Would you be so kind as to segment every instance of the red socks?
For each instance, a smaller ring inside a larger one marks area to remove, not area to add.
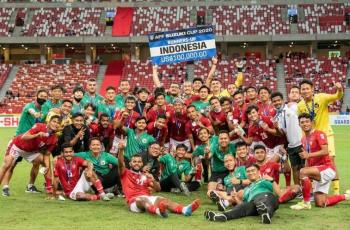
[[[290,186],[291,182],[291,172],[284,172],[285,180],[286,185],[287,187]]]
[[[152,214],[156,214],[157,207],[153,205],[151,205],[146,208],[147,212],[151,213]]]
[[[279,203],[284,203],[289,201],[290,200],[294,199],[296,195],[295,191],[294,193],[290,188],[286,190],[279,198]]]
[[[302,186],[302,191],[304,202],[310,202],[311,190],[312,187],[310,179],[308,177],[301,179],[302,181],[301,180]]]
[[[199,164],[197,164],[196,167],[195,180],[200,182],[202,178],[202,167],[201,163]]]
[[[93,201],[101,199],[100,198],[100,196],[98,195],[90,195],[90,200]]]
[[[334,196],[329,196],[326,198],[326,202],[325,206],[327,207],[328,206],[332,206],[342,201],[346,200],[345,195],[332,195]]]
[[[52,194],[52,181],[50,177],[45,176],[45,188],[47,192],[51,192]]]
[[[98,178],[94,183],[94,185],[97,190],[99,194],[104,194],[104,192],[102,184],[100,180]]]
[[[183,206],[183,205],[178,204],[178,205],[174,207],[175,208],[171,210],[172,212],[178,214],[182,214]]]

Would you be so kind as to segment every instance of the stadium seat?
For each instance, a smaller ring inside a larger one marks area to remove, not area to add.
[[[30,9],[34,13],[31,23],[24,26],[23,29],[23,36],[53,36],[57,37],[72,36],[103,36],[105,29],[105,24],[100,23],[100,17],[103,12],[103,8],[39,8],[41,9],[35,8],[37,9]]]
[[[24,105],[25,104],[32,101],[35,96],[36,91],[41,88],[49,89],[52,85],[60,84],[65,87],[66,92],[64,96],[67,99],[71,99],[73,88],[79,85],[84,85],[85,81],[90,78],[96,78],[98,73],[99,65],[74,64],[70,65],[44,65],[35,64],[31,65],[21,65],[14,80],[11,85],[9,90],[15,94],[19,93],[20,96],[12,99],[6,99],[7,103],[5,106],[0,107],[0,113],[20,113]]]

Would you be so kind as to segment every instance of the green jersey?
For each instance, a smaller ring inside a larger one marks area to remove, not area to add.
[[[204,156],[205,154],[205,149],[207,145],[205,144],[200,144],[202,145],[198,145],[195,149],[192,154],[192,156]],[[214,136],[209,139],[209,146],[211,146],[215,141],[217,144],[217,136]]]
[[[16,136],[22,134],[26,132],[31,128],[33,127],[35,123],[40,122],[41,120],[40,118],[36,118],[28,111],[33,110],[36,112],[40,112],[42,111],[38,108],[36,106],[34,102],[32,102],[27,104],[26,104],[23,109],[20,117],[19,124],[16,130]]]
[[[154,142],[156,141],[154,137],[150,135],[146,132],[144,132],[140,135],[137,135],[133,129],[127,128],[126,129],[127,141],[125,151],[125,155],[124,155],[126,159],[130,160],[132,156],[138,153],[144,152],[147,151],[149,145]]]
[[[234,177],[240,180],[248,179],[247,178],[246,170],[245,166],[238,166],[240,167],[236,167],[234,171],[230,173],[224,179],[224,185],[228,188],[233,188],[233,184],[231,182],[232,178]]]
[[[118,107],[116,103],[110,104],[104,104],[106,103],[102,104],[103,103],[99,104],[98,103],[97,110],[97,111],[99,115],[103,113],[107,114],[109,116],[110,120],[113,120],[114,116],[116,112],[116,111],[121,109],[122,108]]]
[[[91,103],[95,105],[97,108],[97,105],[104,102],[104,99],[101,95],[97,94],[94,96],[93,97],[88,94],[90,93],[85,93],[81,101],[80,100],[80,104],[84,107],[87,104]]]
[[[71,114],[73,115],[77,113],[83,113],[84,108],[83,107],[81,103],[74,103],[73,101],[73,104]]]
[[[46,119],[47,114],[49,113],[50,109],[55,108],[60,108],[63,102],[62,100],[59,100],[58,103],[54,104],[51,100],[47,100],[42,106],[41,110],[42,114],[42,120],[45,121]]]
[[[167,178],[172,174],[177,173],[177,162],[175,158],[169,153],[166,154],[159,158],[159,162],[163,164],[164,166],[163,171],[162,169],[161,179],[159,180],[163,180]]]
[[[166,102],[170,104],[173,104],[174,98],[176,98],[170,95],[166,95],[165,98]]]
[[[105,152],[101,152],[97,158],[93,155],[91,151],[87,151],[89,152],[83,152],[75,153],[75,155],[74,156],[82,158],[92,163],[95,171],[103,175],[105,175],[109,173],[111,169],[110,166],[110,165],[117,166],[118,164],[118,159],[114,156],[109,153]],[[114,170],[117,170],[115,167]]]
[[[191,102],[193,103],[191,105],[195,106],[196,110],[200,112],[201,113],[205,113],[206,109],[209,108],[210,105],[209,102],[205,102],[200,100],[198,101]]]
[[[116,107],[122,109],[120,108],[125,108],[125,100],[126,96],[121,95],[123,94],[118,94],[117,96],[116,94],[115,101]]]
[[[231,143],[229,143],[227,151],[225,153],[221,151],[221,150],[218,143],[218,136],[213,143],[214,144],[211,144],[210,148],[212,156],[211,157],[211,163],[212,171],[214,172],[218,172],[218,173],[227,171],[227,170],[224,165],[224,159],[225,155],[230,154],[234,156],[235,156],[235,144]]]
[[[256,196],[262,193],[267,193],[265,192],[273,193],[273,187],[271,181],[265,180],[266,179],[261,179],[259,180],[254,182],[244,189],[243,197],[243,201],[246,202],[250,202]]]
[[[184,176],[190,175],[194,173],[194,170],[191,164],[188,160],[183,159],[179,161],[177,161],[177,173],[180,179],[183,176],[181,175],[186,175]]]

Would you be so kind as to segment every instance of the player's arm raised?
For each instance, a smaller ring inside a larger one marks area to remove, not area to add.
[[[125,120],[129,117],[130,114],[127,111],[123,110],[122,109],[122,113],[120,117],[114,119],[113,124],[113,128],[115,129],[122,128],[124,132],[126,131],[126,127],[123,125]]]
[[[126,169],[125,165],[124,152],[126,145],[126,143],[123,135],[122,134],[121,139],[118,145],[118,165],[119,175],[123,175],[123,174]]]
[[[324,97],[327,103],[328,104],[337,100],[340,100],[343,96],[344,95],[343,91],[343,87],[341,83],[337,82],[338,83],[334,83],[334,85],[337,89],[337,92],[334,94],[324,94]]]
[[[218,61],[219,60],[215,57],[213,57],[212,60],[212,65],[207,77],[205,84],[207,86],[210,88],[211,87],[211,83],[214,77]]]
[[[162,87],[162,85],[159,78],[158,73],[158,67],[157,65],[153,65],[152,70],[152,76],[154,84],[156,88],[161,87]]]

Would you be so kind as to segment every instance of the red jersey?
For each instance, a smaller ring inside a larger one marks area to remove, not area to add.
[[[247,107],[245,103],[242,107],[237,106],[237,105],[233,107],[232,112],[233,116],[233,120],[234,119],[238,120],[238,123],[241,123],[242,119],[243,121],[247,121],[248,120],[246,114],[245,115]]]
[[[168,130],[167,126],[165,126],[161,129],[156,128],[155,126],[155,122],[150,122],[147,126],[147,133],[151,135],[155,138],[158,143],[162,143],[164,137],[166,138],[168,134]]]
[[[192,102],[201,100],[200,99],[200,96],[195,94],[196,95],[192,95],[191,97],[184,100],[184,104],[187,106],[190,106],[188,105],[192,104]]]
[[[173,109],[171,106],[167,105],[165,105],[165,109],[161,108],[159,108],[156,106],[152,108],[147,112],[146,117],[148,122],[152,122],[156,120],[159,115],[166,115],[167,119],[169,117],[170,113]]]
[[[84,162],[86,161],[81,158],[77,157],[73,157],[71,161],[67,162],[63,157],[58,157],[55,163],[54,172],[54,176],[59,178],[61,184],[63,188],[64,192],[66,196],[70,196],[69,195],[75,187],[80,178],[80,171],[84,166]]]
[[[146,175],[140,172],[134,172],[126,168],[124,172],[121,176],[121,178],[122,188],[125,195],[126,200],[129,205],[139,196],[145,195],[148,196],[150,195],[150,192],[148,188],[150,185],[150,181],[146,176]]]
[[[198,135],[200,128],[200,127],[196,122],[189,120],[186,124],[185,128],[187,136],[191,134],[193,135],[193,137],[195,145],[200,145],[202,142],[199,140]],[[201,116],[199,120],[205,127],[210,127],[211,125],[211,123],[209,119],[203,116]]]
[[[124,124],[123,125],[128,128],[133,129],[135,128],[136,119],[141,115],[139,113],[135,111],[131,111],[131,112],[128,117],[124,120]],[[120,110],[115,113],[114,120],[118,120],[122,119],[122,113],[124,112]],[[115,129],[115,135],[119,137],[123,134],[123,132],[121,128],[117,129]]]
[[[38,137],[28,140],[22,140],[22,138],[23,134],[16,136],[13,140],[13,144],[17,146],[20,149],[26,152],[36,152],[40,151],[45,150],[52,152],[56,146],[58,139],[55,133],[49,133],[49,131],[46,124],[40,123],[36,123],[28,132],[33,135],[41,132],[47,133],[48,136],[44,137]]]
[[[271,176],[278,185],[279,182],[279,175],[280,165],[278,163],[271,161],[267,161],[264,165],[260,166],[260,172],[261,176],[266,175]]]
[[[175,113],[175,111],[172,111],[170,114],[169,120],[168,121],[169,137],[177,141],[179,141],[181,142],[186,140],[187,139],[186,130],[185,128],[186,124],[189,120],[189,118],[187,116],[185,111],[183,111],[180,115]]]
[[[313,130],[310,134],[309,136],[304,136],[302,139],[303,148],[308,152],[310,153],[319,151],[322,149],[321,145],[326,145],[328,144],[326,134],[323,132],[319,130]],[[325,165],[334,167],[333,166],[332,162],[328,154],[327,155],[316,157],[308,158],[307,161],[307,165],[308,167]]]
[[[258,113],[263,116],[274,117],[276,114],[276,110],[274,106],[270,103],[266,104],[263,104],[263,103],[259,101],[257,104],[258,108],[259,108]]]
[[[235,162],[236,167],[243,166],[247,167],[248,166],[254,163],[256,163],[256,162],[255,158],[251,155],[248,155],[246,159],[244,161],[239,159],[236,155]]]
[[[216,122],[219,121],[220,123],[216,125],[213,124],[214,128],[216,132],[217,135],[220,130],[225,130],[229,131],[228,123],[227,122],[226,118],[226,114],[222,109],[220,112],[210,111],[209,113],[209,117],[210,117],[212,122]]]
[[[269,148],[273,148],[277,146],[278,145],[284,144],[285,140],[285,138],[273,135],[267,132],[265,132],[263,128],[261,128],[259,124],[251,123],[248,128],[248,137],[252,137],[254,142],[255,141],[261,141]],[[261,115],[260,120],[267,124],[269,128],[274,128],[274,126],[270,118],[268,117],[262,116]]]
[[[112,124],[109,124],[107,128],[104,128],[102,125],[94,123],[91,123],[89,129],[90,127],[90,137],[98,137],[103,144],[104,144],[105,148],[109,147],[113,141],[114,135],[114,130]],[[109,149],[105,149],[108,151],[109,151]]]

